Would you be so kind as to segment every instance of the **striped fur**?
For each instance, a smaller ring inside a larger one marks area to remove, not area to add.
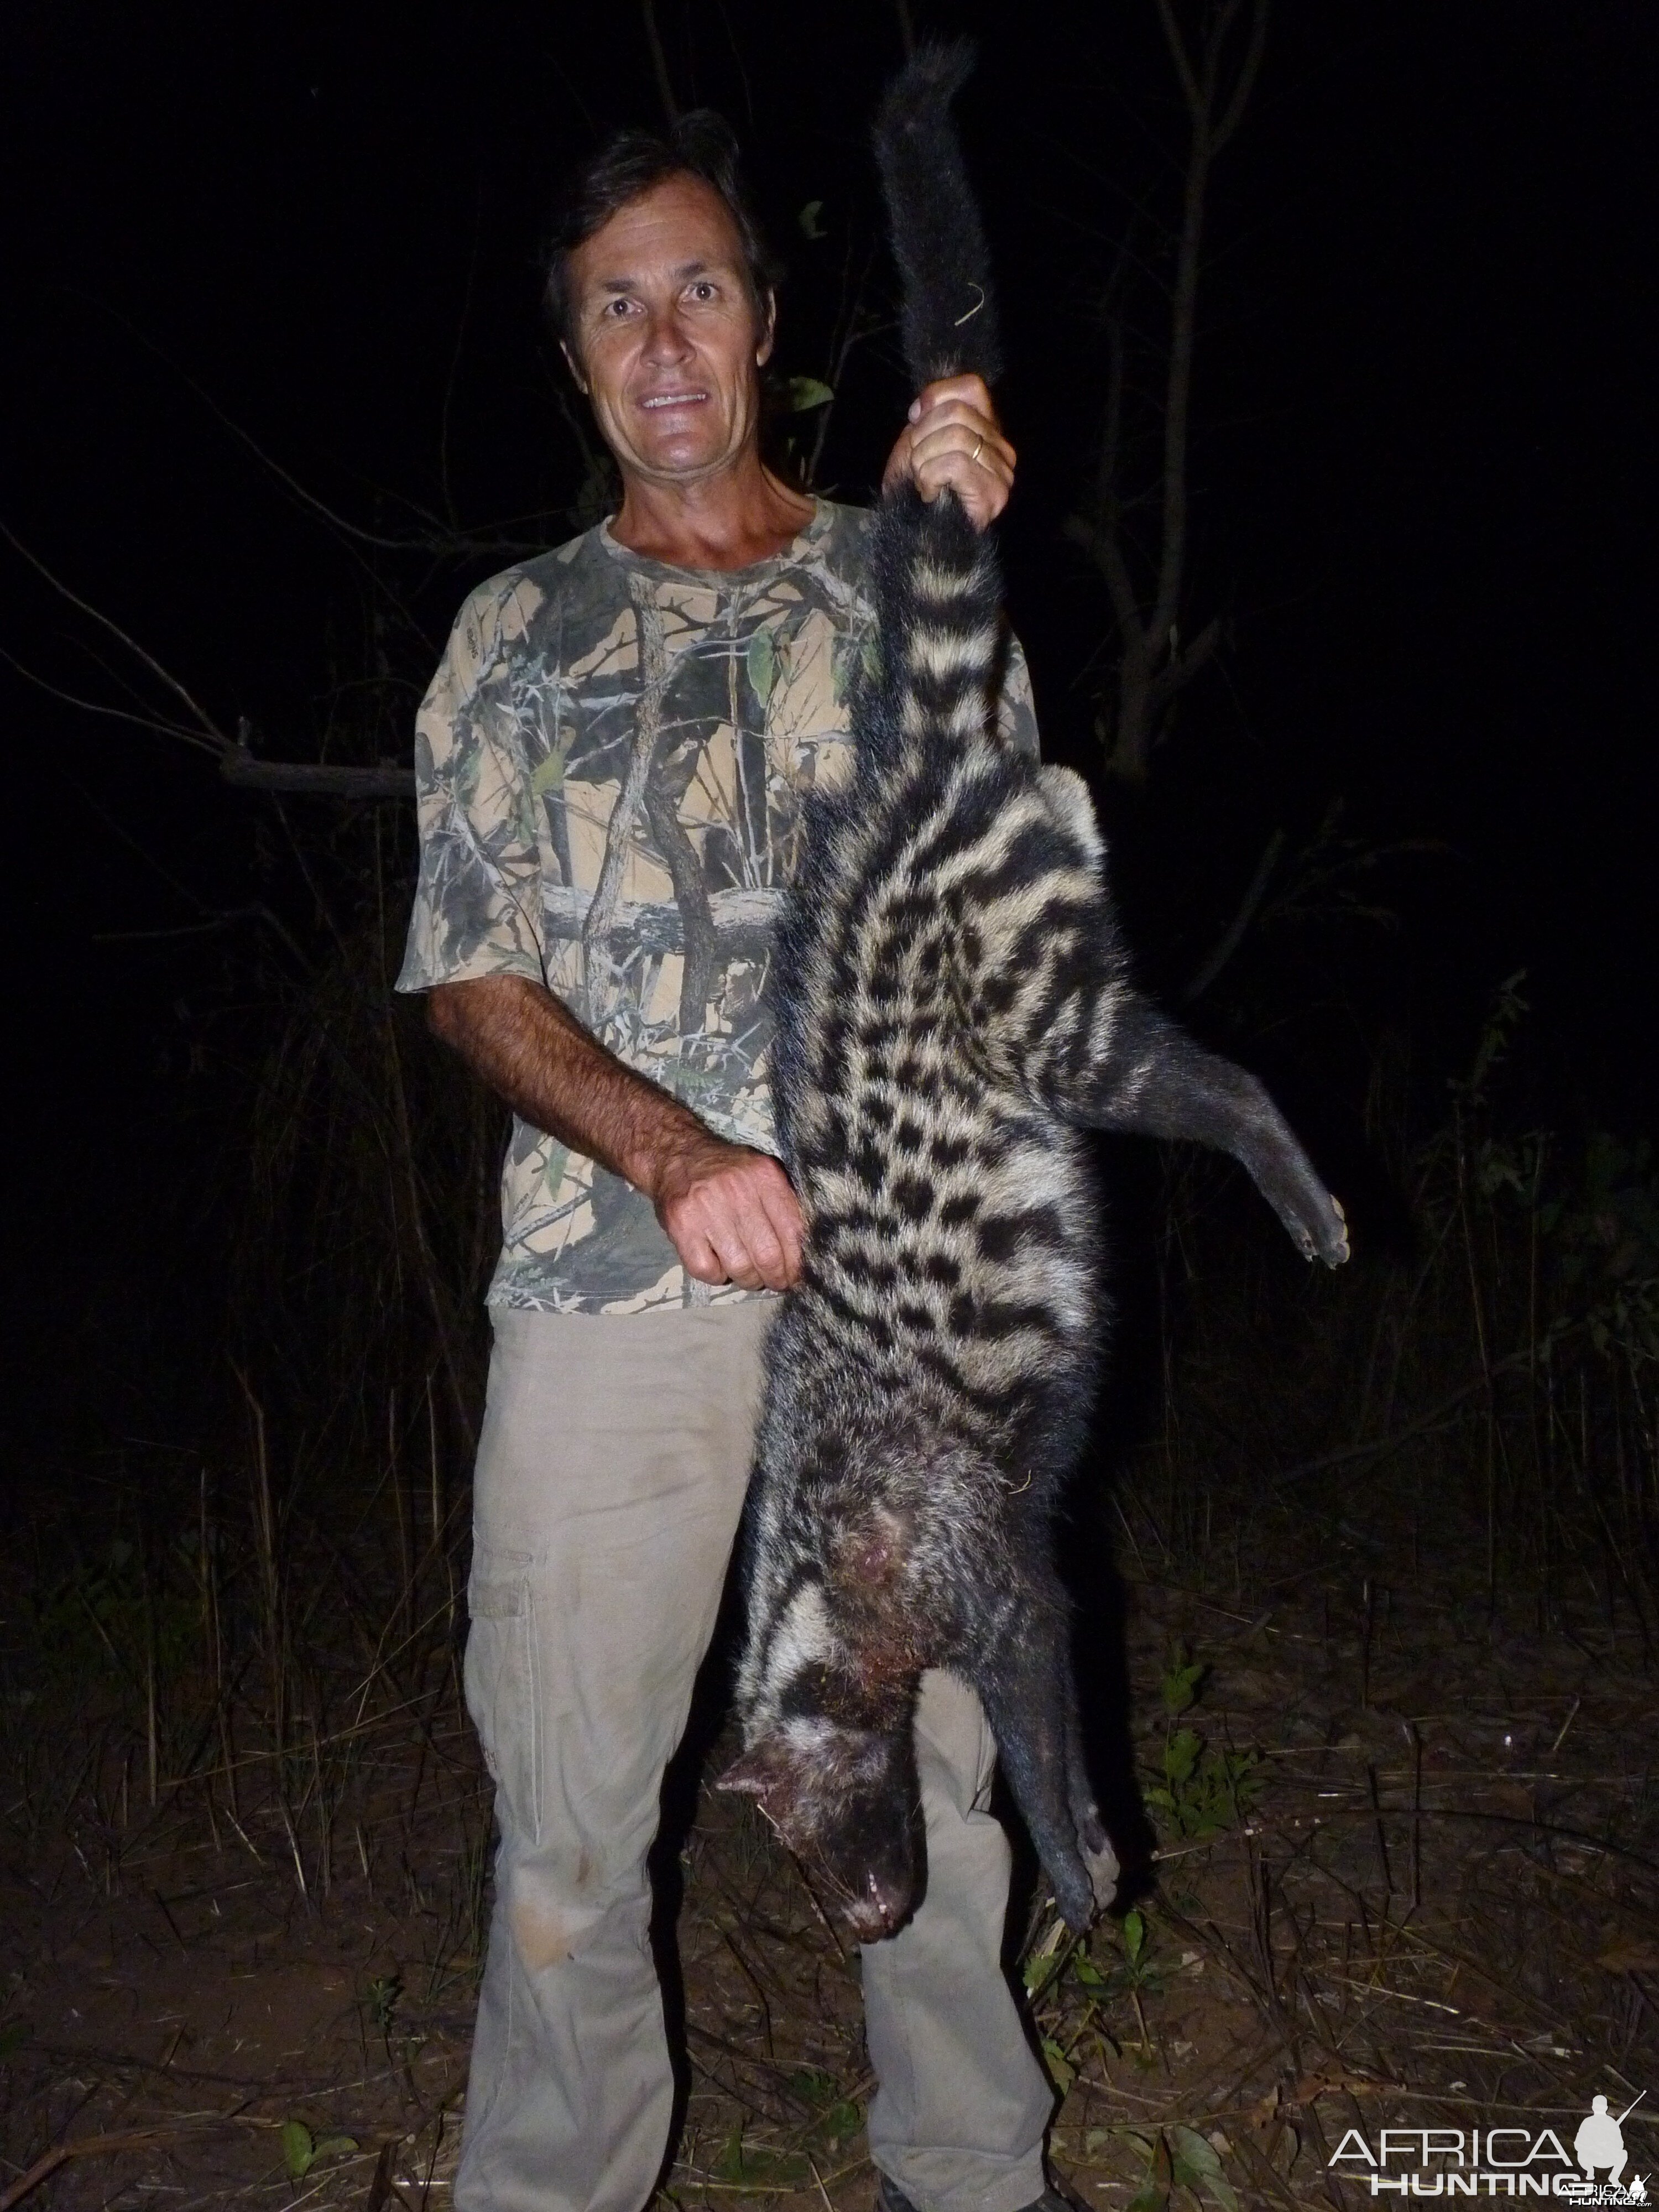
[[[805,860],[773,955],[774,1091],[780,1139],[808,1222],[805,1273],[773,1329],[747,1526],[748,1634],[738,1690],[746,1748],[723,1784],[751,1791],[863,1941],[892,1932],[913,1909],[921,1870],[912,1717],[922,1669],[948,1666],[974,1684],[987,1710],[1007,1777],[1068,1923],[1081,1928],[1111,1891],[1116,1866],[1085,1773],[1074,1706],[1067,1611],[1053,1560],[1054,1516],[1084,1442],[1103,1330],[1099,1233],[1086,1131],[1124,1127],[1220,1144],[1242,1158],[1303,1249],[1335,1265],[1347,1251],[1340,1215],[1259,1084],[1198,1048],[1135,992],[1103,876],[1104,852],[1086,787],[1067,770],[1038,767],[1001,740],[992,712],[1003,628],[997,557],[951,493],[927,505],[908,486],[887,497],[872,529],[881,665],[854,710],[855,767],[846,788],[811,802]],[[931,292],[902,241],[950,230],[949,205],[921,220],[899,193],[967,194],[944,111],[962,63],[928,52],[889,95],[878,142],[907,280],[907,332],[916,370],[948,368],[963,273],[951,264]],[[904,116],[919,118],[904,160],[890,157]]]

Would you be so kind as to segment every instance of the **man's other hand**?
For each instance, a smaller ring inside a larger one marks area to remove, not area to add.
[[[659,1218],[690,1275],[712,1285],[732,1282],[746,1290],[787,1290],[799,1279],[805,1226],[798,1199],[780,1163],[769,1154],[730,1143],[708,1133],[677,1145],[660,1160],[649,1190]]]
[[[908,476],[915,481],[924,499],[931,502],[947,484],[955,489],[975,529],[984,529],[1003,512],[1013,486],[1016,453],[1000,429],[988,388],[977,374],[940,380],[925,387],[910,407],[907,426],[895,445],[884,473],[884,490]]]

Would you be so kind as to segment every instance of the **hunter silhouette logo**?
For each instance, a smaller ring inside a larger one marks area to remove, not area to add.
[[[1652,2202],[1643,2175],[1625,2179],[1629,2157],[1622,2124],[1646,2095],[1644,2090],[1615,2117],[1600,2093],[1573,2137],[1571,2154],[1555,2130],[1501,2126],[1485,2129],[1383,2129],[1375,2148],[1359,2129],[1350,2129],[1329,2160],[1329,2168],[1344,2179],[1368,2184],[1372,2198],[1389,2193],[1414,2197],[1553,2197],[1582,2205],[1645,2205]]]
[[[1627,2189],[1622,2183],[1627,2156],[1622,2133],[1622,2122],[1642,2100],[1640,2095],[1616,2118],[1609,2112],[1607,2097],[1599,2094],[1594,2097],[1591,2113],[1583,2121],[1574,2138],[1574,2154],[1586,2182],[1594,2183],[1598,2169],[1607,2168],[1607,2184],[1618,2193],[1611,2197],[1599,2194],[1594,2202],[1644,2203],[1649,2199],[1642,2176],[1636,2176]]]

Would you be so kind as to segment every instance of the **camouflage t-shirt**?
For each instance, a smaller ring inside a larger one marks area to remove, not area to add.
[[[862,584],[867,513],[820,501],[807,527],[784,555],[732,573],[678,569],[627,551],[604,525],[483,585],[465,604],[418,718],[415,748],[422,856],[400,989],[509,973],[544,983],[618,1056],[687,1103],[724,1137],[774,1150],[765,1054],[771,1024],[763,1005],[771,933],[798,854],[804,796],[848,768],[848,689],[871,642],[872,616]],[[713,1292],[687,1278],[646,1196],[520,1118],[503,1167],[503,1248],[489,1296],[491,1304],[552,1310],[621,1313],[745,1296],[730,1285]],[[1012,647],[1000,712],[1012,737],[1036,750],[1026,667]]]

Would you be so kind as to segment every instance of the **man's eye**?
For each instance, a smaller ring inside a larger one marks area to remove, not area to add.
[[[718,295],[715,285],[708,280],[698,280],[690,289],[692,296],[700,301],[711,301]]]

